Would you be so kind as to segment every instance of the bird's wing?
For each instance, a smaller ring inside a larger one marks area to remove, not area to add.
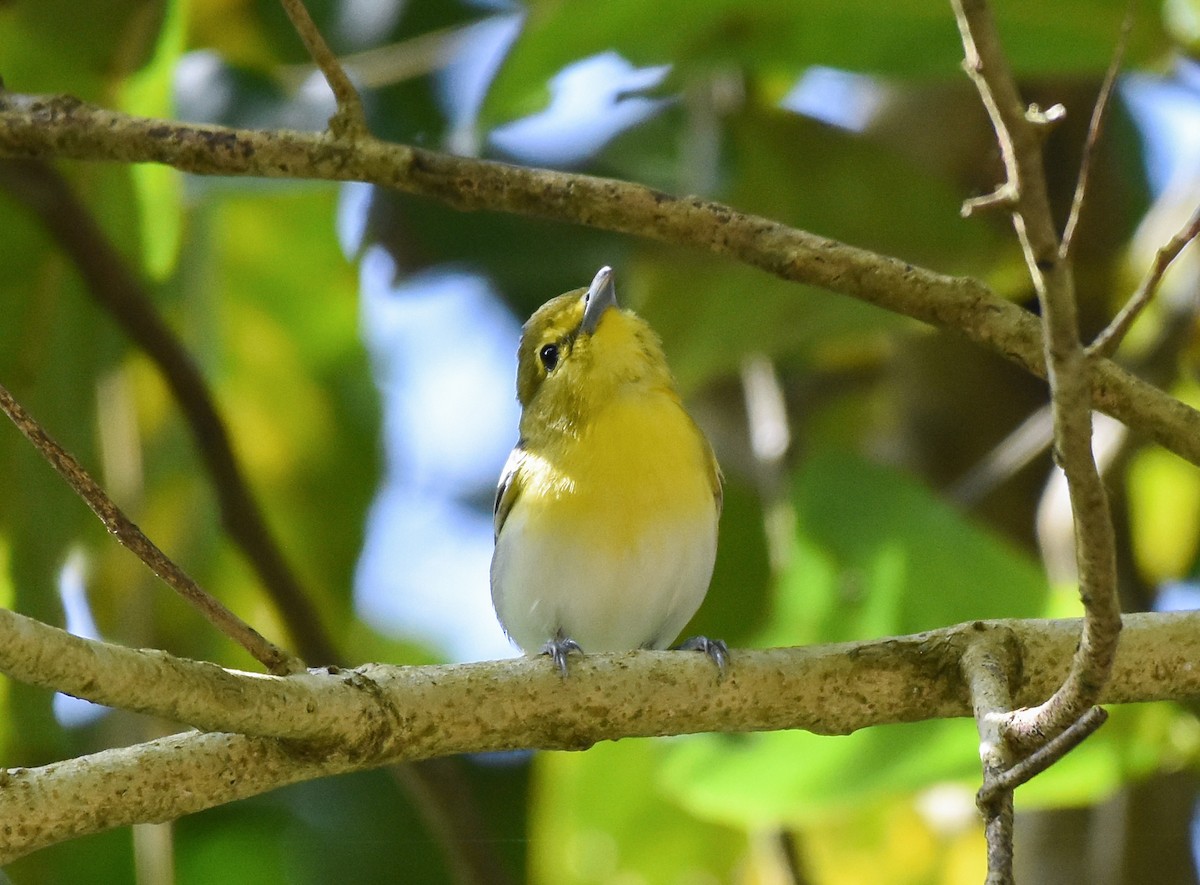
[[[723,498],[724,476],[711,445],[702,431],[691,416],[686,411],[684,412],[691,424],[704,450],[707,460],[708,476],[715,502],[717,514],[721,513],[723,505]]]
[[[503,468],[495,494],[493,511],[494,533],[494,538],[498,538],[504,524],[519,494],[520,484],[516,480],[521,468],[525,453],[523,441],[519,441],[510,453]]]
[[[724,478],[723,473],[712,449],[710,445],[708,447],[709,465],[709,477],[712,488],[718,515],[721,513],[723,505],[723,494]]]

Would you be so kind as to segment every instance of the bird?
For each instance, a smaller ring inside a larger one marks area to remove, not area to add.
[[[612,268],[599,269],[590,285],[555,297],[536,310],[524,325],[518,349],[517,396],[521,409],[519,439],[503,467],[494,501],[494,549],[490,570],[491,595],[498,620],[509,638],[528,655],[548,654],[565,679],[570,654],[668,648],[704,601],[714,568],[724,478],[709,442],[683,406],[657,334],[645,320],[618,304]],[[678,647],[705,652],[724,677],[728,656],[726,643],[698,635]]]

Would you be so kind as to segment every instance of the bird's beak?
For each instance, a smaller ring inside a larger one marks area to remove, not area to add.
[[[618,307],[612,269],[606,265],[600,269],[594,278],[585,296],[584,314],[581,325],[581,331],[588,334],[594,333],[604,313],[611,307]]]

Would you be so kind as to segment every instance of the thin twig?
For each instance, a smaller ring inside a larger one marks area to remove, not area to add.
[[[339,663],[339,657],[312,600],[281,551],[246,480],[223,419],[204,378],[189,353],[156,308],[143,283],[60,174],[47,163],[36,161],[0,161],[0,186],[36,215],[77,267],[89,293],[157,367],[184,416],[215,491],[223,525],[256,573],[303,659],[315,666]]]
[[[379,89],[432,74],[445,68],[458,51],[465,46],[479,25],[476,20],[423,33],[381,46],[341,55],[338,60],[342,68],[353,75],[353,81],[368,89]],[[283,65],[278,71],[278,76],[289,85],[297,88],[316,69],[313,63]]]
[[[0,408],[99,518],[109,532],[137,556],[160,578],[199,611],[216,627],[244,648],[272,673],[283,676],[305,670],[303,662],[270,642],[204,590],[158,548],[114,503],[72,455],[65,451],[13,397],[6,388],[0,385]]]
[[[302,0],[281,0],[283,7],[310,55],[322,72],[335,97],[337,110],[329,121],[329,130],[338,139],[354,140],[369,135],[361,97],[337,57],[332,51],[316,26]]]
[[[1052,419],[1049,405],[1042,405],[1032,413],[947,489],[948,498],[961,507],[973,507],[1000,485],[1014,476],[1048,448],[1052,440]]]
[[[1009,675],[1005,664],[1011,662],[1012,655],[993,631],[982,635],[965,649],[960,662],[962,673],[970,692],[972,706],[980,741],[980,755],[983,771],[983,785],[979,792],[979,798],[1010,767],[1012,751],[1005,734],[1006,713],[1012,706]],[[987,885],[1013,885],[1013,799],[1012,790],[988,790],[986,801],[979,800],[977,804],[984,817],[987,852]]]
[[[1076,747],[1099,728],[1108,719],[1108,712],[1102,707],[1097,706],[1092,708],[1064,731],[1006,770],[985,781],[977,796],[977,802],[982,806],[989,804],[1002,793],[1011,792],[1048,768]]]
[[[1190,242],[1200,235],[1200,207],[1176,235],[1157,251],[1155,258],[1135,292],[1117,315],[1088,348],[1088,357],[1110,357],[1116,350],[1141,312],[1153,298],[1167,269]]]
[[[1075,524],[1080,593],[1085,609],[1084,628],[1067,677],[1051,698],[1036,708],[1014,712],[1008,722],[1007,737],[1023,745],[1035,745],[1059,734],[1094,705],[1110,674],[1122,623],[1116,591],[1116,541],[1106,493],[1092,454],[1092,386],[1089,363],[1079,337],[1073,270],[1063,258],[1051,211],[1043,165],[1040,115],[1031,121],[1001,47],[994,21],[985,0],[952,0],[966,55],[965,69],[977,87],[1001,146],[1008,184],[1016,194],[1012,218],[1041,307],[1047,377],[1050,383],[1056,458],[1066,474]]]
[[[1018,196],[1015,189],[1006,183],[987,194],[965,200],[962,204],[960,213],[963,218],[971,218],[978,215],[999,210],[1012,210],[1016,207]]]
[[[1119,74],[1135,19],[1135,0],[1130,0],[1114,52],[1093,108],[1085,141],[1077,182],[1067,223],[1064,229],[1060,246],[1060,256],[1063,261],[1069,261],[1076,230],[1087,198],[1091,169],[1111,104],[1117,78]]]

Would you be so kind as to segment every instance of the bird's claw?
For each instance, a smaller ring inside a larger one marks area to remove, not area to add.
[[[568,674],[568,655],[573,652],[583,654],[581,646],[574,640],[560,634],[553,639],[547,641],[540,649],[540,654],[549,655],[559,671],[562,678],[566,678]]]
[[[716,665],[720,680],[726,676],[729,657],[729,649],[723,640],[713,639],[703,636],[695,636],[686,640],[677,647],[680,650],[701,651]]]

